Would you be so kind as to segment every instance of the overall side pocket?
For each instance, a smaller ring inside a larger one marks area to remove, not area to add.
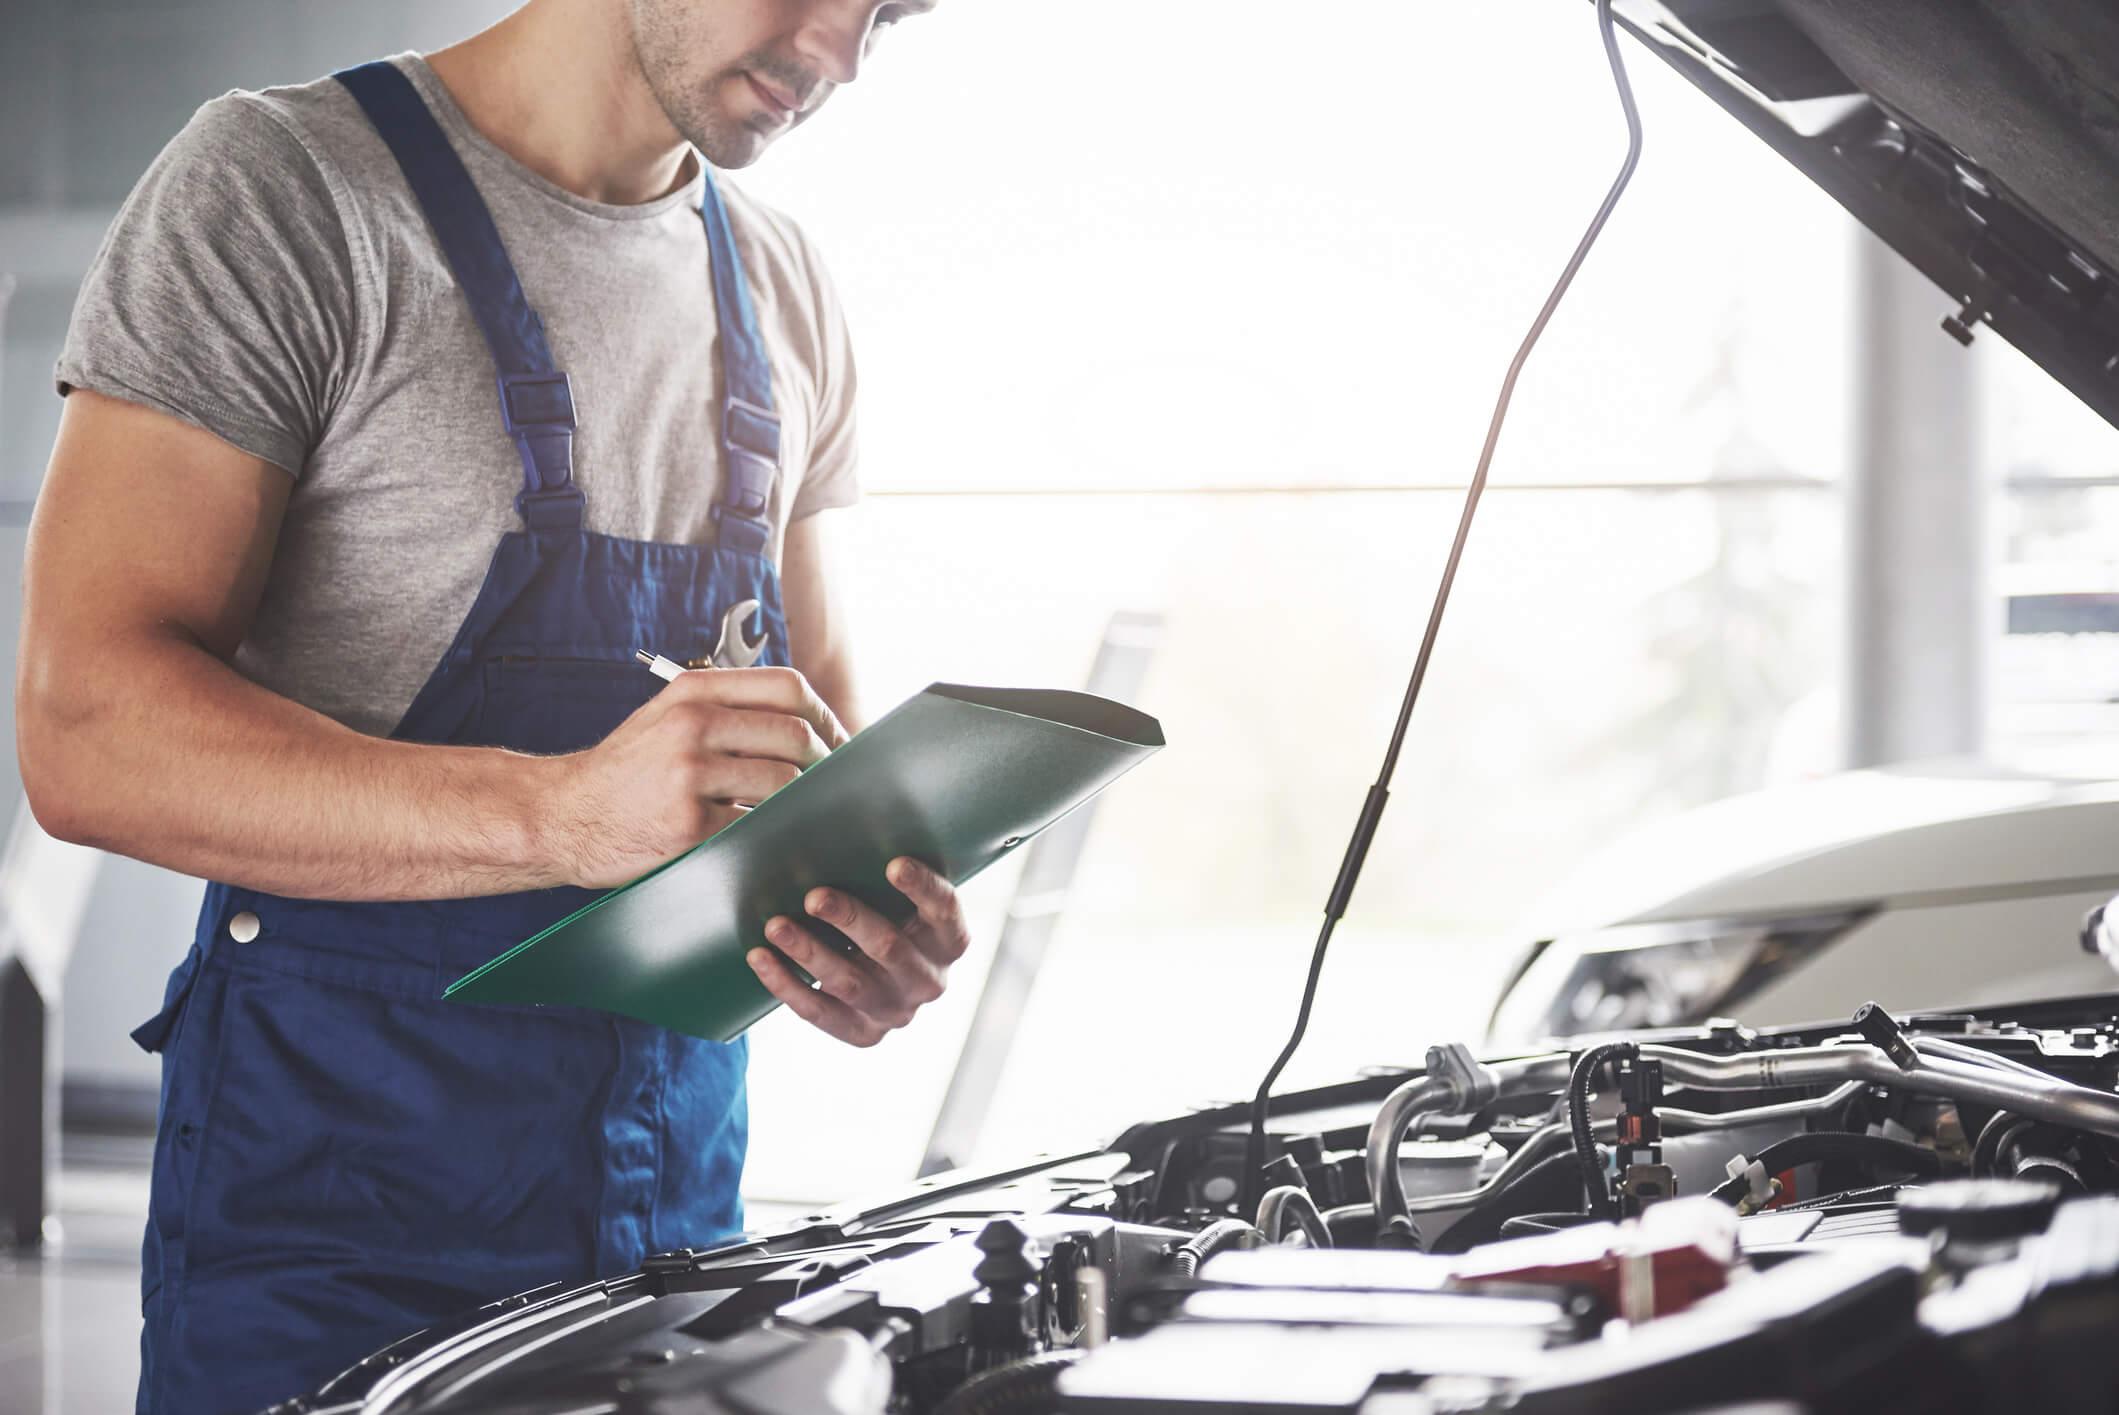
[[[143,1050],[160,1055],[162,1064],[152,1165],[149,1219],[143,1247],[143,1301],[152,1309],[156,1292],[165,1288],[164,1304],[174,1301],[183,1279],[187,1215],[200,1146],[204,1111],[216,1059],[209,1041],[214,1028],[202,1014],[212,1012],[208,962],[195,944],[170,976],[161,1010],[130,1035]]]

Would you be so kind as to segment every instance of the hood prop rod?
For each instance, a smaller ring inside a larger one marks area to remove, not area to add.
[[[1642,129],[1632,90],[1617,44],[1610,0],[1597,0],[1597,21],[1628,130],[1628,146],[1622,166],[1603,201],[1532,324],[1507,371],[1429,615],[1426,628],[1378,778],[1369,789],[1327,903],[1323,925],[1315,943],[1294,1029],[1259,1087],[1251,1107],[1251,1122],[1240,1189],[1240,1213],[1255,1212],[1263,1180],[1266,1121],[1271,1090],[1304,1038],[1332,932],[1346,910],[1385,807],[1410,717],[1423,685],[1443,615],[1519,374],[1630,180],[1642,151]]]

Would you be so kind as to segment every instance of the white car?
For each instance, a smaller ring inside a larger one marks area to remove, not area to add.
[[[2025,776],[1974,765],[1946,764],[1848,773],[1722,801],[1637,832],[1596,856],[1540,909],[1532,944],[1494,1009],[1489,1040],[1500,1046],[1631,1028],[1689,1025],[1726,1014],[1754,1027],[1813,1022],[1846,1014],[1847,999],[1882,998],[1900,1012],[2107,993],[2113,986],[2110,968],[2081,944],[2084,917],[2119,891],[2119,784]]]

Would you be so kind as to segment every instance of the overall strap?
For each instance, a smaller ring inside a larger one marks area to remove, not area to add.
[[[396,159],[454,273],[496,364],[503,425],[519,448],[525,481],[516,505],[531,531],[579,529],[584,499],[573,481],[571,453],[576,420],[568,375],[556,369],[540,319],[530,306],[485,202],[412,81],[388,61],[376,61],[338,72],[333,77],[352,93]]]
[[[780,457],[780,425],[772,395],[771,372],[742,263],[732,237],[726,212],[711,171],[704,173],[701,213],[707,235],[723,374],[722,437],[725,475],[722,495],[712,511],[720,547],[762,553],[772,537],[767,508]]]

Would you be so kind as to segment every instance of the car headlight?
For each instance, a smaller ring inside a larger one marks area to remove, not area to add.
[[[1632,1029],[1696,1025],[1735,1007],[1846,933],[1873,911],[1865,908],[1760,921],[1711,921],[1627,926],[1558,937],[1544,947],[1504,994],[1493,1015],[1489,1040],[1498,1045],[1527,1045],[1548,1039]]]

